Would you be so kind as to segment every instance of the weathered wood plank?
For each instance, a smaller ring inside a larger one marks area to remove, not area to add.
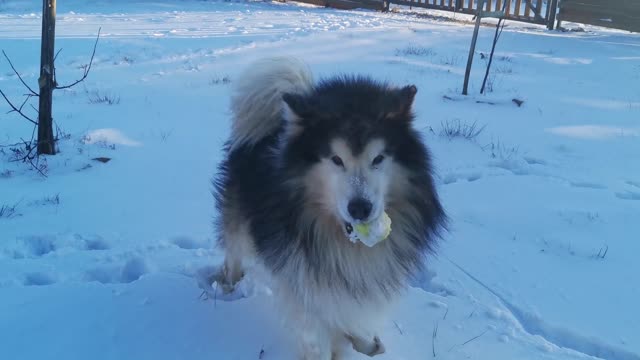
[[[537,0],[536,3],[536,8],[539,13],[537,14],[541,17],[545,18],[547,17],[546,13],[546,9],[544,12],[543,9],[544,4],[542,0]],[[546,6],[548,7],[551,5],[549,4]]]

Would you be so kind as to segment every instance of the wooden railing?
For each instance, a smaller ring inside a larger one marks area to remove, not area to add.
[[[555,16],[555,12],[549,11],[557,1],[549,0],[488,0],[483,11],[502,11],[504,8],[504,17],[508,19],[539,24],[549,24],[555,20],[550,18]],[[390,0],[391,3],[408,6],[451,11],[469,14],[478,14],[479,0]]]
[[[569,21],[631,31],[640,32],[640,0],[562,0],[560,3],[560,9],[558,17],[559,21]]]
[[[378,10],[388,10],[389,4],[393,4],[416,7],[456,12],[475,15],[481,10],[493,17],[500,12],[504,11],[501,15],[506,19],[545,25],[550,29],[553,29],[556,21],[556,12],[559,7],[558,21],[568,21],[626,30],[640,32],[640,0],[486,0],[484,9],[478,9],[481,0],[295,0],[302,2],[341,9],[349,9],[362,8]]]

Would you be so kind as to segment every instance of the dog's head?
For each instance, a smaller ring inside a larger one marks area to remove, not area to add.
[[[320,83],[310,94],[304,95],[285,94],[283,98],[286,105],[286,119],[285,144],[283,153],[285,166],[290,170],[290,175],[298,178],[303,189],[306,203],[323,215],[331,217],[340,225],[371,221],[379,217],[394,200],[406,193],[412,166],[424,166],[423,162],[428,160],[412,126],[413,115],[411,107],[417,90],[414,85],[396,88],[364,78],[347,78],[343,77]]]

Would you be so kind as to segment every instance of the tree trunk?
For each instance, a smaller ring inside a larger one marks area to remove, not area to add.
[[[39,104],[38,127],[38,135],[37,146],[38,154],[45,154],[52,155],[56,153],[55,144],[55,140],[53,130],[52,107],[52,95],[55,87],[54,58],[55,25],[56,9],[56,0],[43,0],[42,34],[41,41],[41,59],[39,83]]]

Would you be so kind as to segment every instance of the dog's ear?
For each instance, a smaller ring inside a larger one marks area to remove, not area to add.
[[[391,97],[391,101],[390,108],[388,113],[386,117],[389,119],[403,119],[408,121],[412,121],[412,117],[410,113],[417,91],[417,87],[414,85],[409,85],[395,91],[394,92]]]
[[[295,115],[296,119],[304,118],[309,112],[310,108],[309,104],[307,100],[304,96],[297,94],[286,93],[281,97],[288,108],[287,110],[290,110],[290,114]]]
[[[414,85],[409,85],[400,89],[400,98],[402,103],[401,105],[408,110],[412,105],[416,94],[417,92],[417,87]]]
[[[304,96],[297,94],[285,93],[282,97],[284,104],[284,113],[283,115],[286,122],[286,131],[289,137],[293,137],[302,132],[305,123],[305,119],[310,115],[311,107],[308,101]]]

